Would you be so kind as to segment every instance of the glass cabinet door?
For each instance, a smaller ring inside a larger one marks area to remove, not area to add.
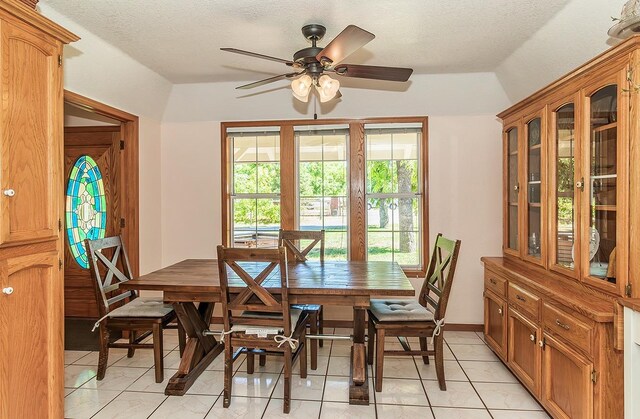
[[[518,163],[519,154],[518,149],[518,131],[517,126],[506,130],[506,169],[507,173],[506,210],[506,227],[505,250],[511,250],[515,252],[519,251],[519,234],[518,230],[519,200],[519,196]]]
[[[554,196],[553,209],[553,238],[555,251],[552,257],[552,265],[575,272],[576,266],[577,250],[574,245],[576,241],[577,225],[576,217],[575,174],[576,152],[575,123],[575,107],[574,103],[568,103],[555,110],[553,119],[555,124],[553,150],[552,154],[554,158],[552,171],[555,175],[555,180],[551,186]]]
[[[543,194],[542,189],[542,121],[539,116],[526,123],[527,144],[527,185],[526,216],[527,240],[526,255],[532,258],[540,260],[542,251],[542,198]]]
[[[616,284],[616,243],[618,170],[617,154],[618,140],[617,113],[617,85],[610,85],[595,92],[590,98],[590,113],[588,155],[588,172],[589,178],[585,184],[585,196],[589,201],[588,207],[589,213],[584,215],[589,218],[588,229],[583,240],[582,247],[588,263],[584,269],[591,278]]]

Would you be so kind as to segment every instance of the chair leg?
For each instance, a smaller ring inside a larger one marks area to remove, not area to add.
[[[98,364],[97,377],[98,382],[103,379],[105,375],[108,362],[108,357],[110,332],[105,326],[101,324],[99,328],[100,336],[100,346]]]
[[[318,318],[317,316],[318,324],[318,328],[319,334],[324,334],[323,323],[323,311],[324,311],[322,306],[320,306],[320,310],[318,312]],[[323,339],[318,342],[319,347],[323,347]]]
[[[232,382],[233,370],[233,356],[232,349],[230,341],[232,337],[228,337],[225,341],[225,349],[224,358],[225,362],[224,367],[224,379],[223,402],[223,407],[227,409],[230,405],[231,397]]]
[[[129,343],[131,346],[135,342],[137,334],[135,330],[130,330],[129,333]],[[128,348],[127,356],[128,358],[132,358],[134,356],[135,352],[135,348],[131,347]]]
[[[265,366],[266,364],[266,355],[259,355],[259,366]]]
[[[152,331],[153,335],[155,375],[156,383],[161,383],[164,379],[163,351],[163,331],[162,324],[158,323],[154,323]]]
[[[419,339],[420,345],[420,349],[423,353],[428,351],[427,338],[425,337],[420,337]],[[422,355],[423,363],[427,365],[429,364],[429,356],[427,353],[426,355]]]
[[[319,344],[317,339],[310,339],[309,344],[310,344],[311,366],[311,370],[317,370],[317,358],[318,344]],[[314,312],[310,314],[309,320],[310,326],[310,331],[313,336],[318,334],[318,312]]]
[[[369,317],[368,324],[368,339],[367,346],[368,344],[367,357],[367,361],[369,365],[373,365],[374,361],[374,355],[375,337],[376,329],[371,317]]]
[[[253,374],[254,372],[254,367],[255,355],[253,352],[247,352],[246,359],[247,357],[247,374]],[[254,348],[247,348],[249,351],[253,349]]]
[[[184,329],[179,320],[177,322],[178,337],[179,343],[179,349],[180,357],[182,357],[186,344],[186,334]]]
[[[376,353],[375,376],[375,392],[382,392],[383,369],[384,365],[384,357],[385,335],[385,329],[377,329],[376,336]]]
[[[285,349],[284,356],[284,389],[283,412],[287,415],[290,411],[291,389],[292,365],[292,353],[291,349],[288,345]]]
[[[300,363],[300,378],[307,378],[307,355],[306,332],[306,327],[301,336],[300,341],[301,341],[299,350],[303,352],[299,355]]]
[[[446,391],[446,385],[444,369],[443,350],[443,341],[444,343],[443,333],[441,333],[437,336],[435,336],[434,344],[436,371],[440,389],[443,391]]]

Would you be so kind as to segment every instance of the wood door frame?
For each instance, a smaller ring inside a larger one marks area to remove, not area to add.
[[[121,157],[121,168],[127,175],[122,178],[121,184],[122,188],[121,215],[126,221],[125,226],[121,228],[121,234],[126,245],[133,276],[139,276],[140,257],[139,244],[139,117],[64,89],[64,102],[80,108],[89,112],[108,117],[121,122],[121,130],[124,146]]]

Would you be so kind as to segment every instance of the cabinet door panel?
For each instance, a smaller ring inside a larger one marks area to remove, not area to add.
[[[540,348],[538,344],[538,340],[540,334],[536,325],[510,306],[508,317],[508,362],[514,372],[536,397],[539,395],[540,371]]]
[[[506,361],[507,331],[507,322],[506,303],[501,299],[496,296],[489,291],[485,291],[484,310],[485,317],[484,332],[486,340],[490,347],[493,348],[497,355]]]
[[[1,75],[0,138],[1,162],[0,197],[2,212],[0,227],[0,244],[42,239],[58,235],[58,204],[61,192],[58,185],[61,181],[58,175],[60,158],[61,94],[59,73],[57,60],[59,48],[56,44],[47,42],[42,35],[38,36],[27,29],[5,21],[0,21],[1,50],[0,55]]]
[[[63,364],[62,360],[63,342],[62,319],[63,311],[61,272],[59,268],[57,252],[37,254],[7,259],[0,262],[1,288],[10,287],[14,290],[11,294],[0,294],[0,362],[0,369],[3,373],[0,382],[0,417],[9,418],[34,417],[62,417]]]
[[[525,144],[525,163],[524,172],[526,177],[525,202],[523,209],[524,221],[524,233],[522,239],[523,255],[526,260],[542,265],[546,265],[546,239],[546,224],[545,220],[546,208],[546,172],[545,168],[546,162],[546,143],[545,120],[542,111],[524,118]]]
[[[520,155],[519,134],[518,126],[506,127],[504,134],[504,169],[505,173],[504,188],[504,221],[505,227],[503,248],[505,252],[515,255],[519,255],[519,218],[520,198],[519,161]]]
[[[566,419],[579,418],[588,419],[593,418],[593,383],[590,378],[594,367],[589,361],[565,345],[544,334],[544,340],[545,344],[543,352],[543,371],[542,398],[544,404],[554,417]]]

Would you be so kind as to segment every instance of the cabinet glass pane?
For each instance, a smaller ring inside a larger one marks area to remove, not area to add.
[[[540,259],[541,253],[541,148],[541,118],[535,118],[527,124],[527,210],[528,228],[527,232],[528,244],[527,254]]]
[[[556,111],[555,115],[556,127],[556,137],[555,150],[556,160],[555,164],[556,180],[555,189],[556,211],[555,215],[556,225],[556,264],[569,269],[575,269],[573,247],[576,230],[575,217],[574,177],[575,165],[575,108],[574,104],[567,104]]]
[[[507,157],[508,197],[508,216],[507,220],[508,238],[508,247],[514,250],[518,250],[518,192],[519,187],[518,176],[518,133],[516,128],[512,128],[507,133]]]
[[[611,85],[596,92],[590,99],[590,143],[589,148],[590,178],[587,184],[590,202],[589,272],[591,276],[615,283],[616,279],[615,253],[616,243],[616,222],[617,150],[617,85]]]

